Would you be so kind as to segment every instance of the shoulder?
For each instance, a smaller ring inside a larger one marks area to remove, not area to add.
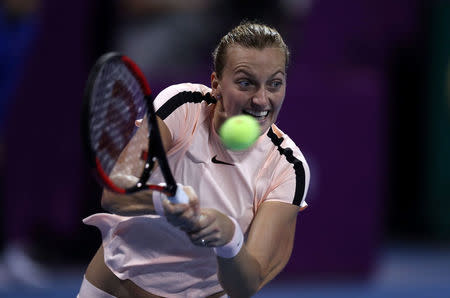
[[[274,123],[269,129],[267,133],[266,132],[266,136],[270,141],[272,146],[278,153],[281,159],[285,158],[288,163],[292,163],[298,161],[306,163],[305,157],[299,148],[291,138],[277,127]]]
[[[289,136],[279,129],[276,125],[272,125],[269,129],[266,135],[270,140],[272,148],[270,152],[269,160],[271,160],[273,172],[279,177],[284,177],[289,180],[288,175],[295,181],[295,194],[293,204],[298,205],[304,204],[305,196],[309,185],[310,177],[310,172],[308,164],[303,154],[299,148]]]
[[[158,115],[161,119],[165,119],[169,115],[175,110],[181,106],[188,103],[198,104],[201,103],[207,103],[205,104],[215,103],[215,99],[211,95],[211,88],[201,84],[185,83],[180,84],[172,85],[166,88],[158,94],[154,101],[154,105]]]

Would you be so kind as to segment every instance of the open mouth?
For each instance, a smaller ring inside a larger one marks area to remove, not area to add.
[[[243,114],[246,114],[254,117],[258,120],[264,120],[267,116],[269,113],[269,111],[267,110],[263,111],[259,111],[249,110],[244,109],[243,112]]]

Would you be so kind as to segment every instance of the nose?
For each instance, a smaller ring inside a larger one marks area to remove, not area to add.
[[[259,88],[253,96],[252,99],[252,105],[259,106],[266,106],[269,100],[269,92],[264,88]]]

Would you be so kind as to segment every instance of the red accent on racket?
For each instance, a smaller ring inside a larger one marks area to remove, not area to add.
[[[143,73],[139,68],[130,58],[118,53],[107,53],[99,58],[92,69],[88,79],[84,97],[84,104],[82,116],[82,133],[86,152],[91,166],[95,169],[100,182],[110,190],[117,193],[126,194],[148,189],[163,192],[175,203],[188,203],[188,197],[177,185],[169,167],[159,131],[150,87]],[[156,162],[161,171],[162,176],[159,182],[164,182],[165,186],[150,184],[149,179],[154,171]],[[134,122],[139,119],[144,120],[138,128]]]

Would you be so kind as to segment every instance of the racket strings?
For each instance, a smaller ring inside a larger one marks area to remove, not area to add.
[[[102,67],[93,87],[90,118],[91,144],[96,153],[103,171],[111,177],[125,176],[114,182],[123,187],[132,187],[135,182],[133,176],[140,176],[145,163],[139,158],[142,151],[146,150],[147,146],[148,130],[147,126],[142,125],[136,138],[132,138],[138,131],[135,121],[143,118],[146,113],[145,96],[138,81],[121,60],[113,60]]]

